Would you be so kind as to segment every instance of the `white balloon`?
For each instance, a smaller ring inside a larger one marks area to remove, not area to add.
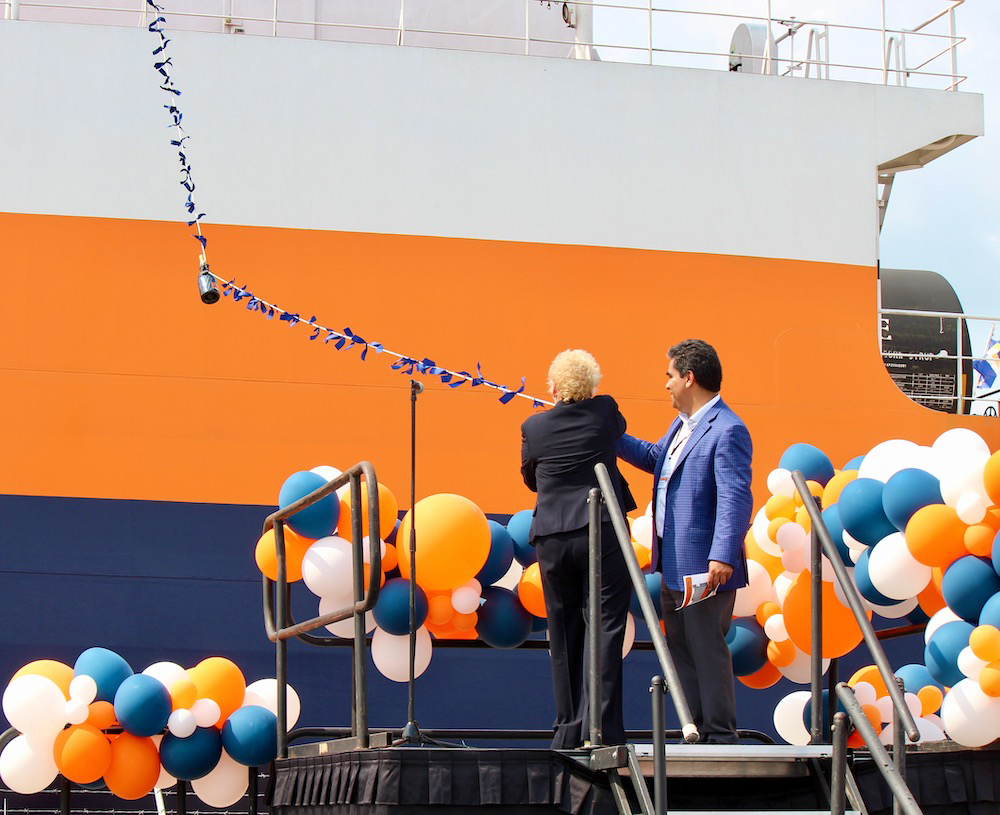
[[[918,605],[918,601],[916,597],[912,597],[898,603],[888,606],[883,606],[867,603],[867,606],[880,616],[886,619],[899,619],[905,616],[914,610]]]
[[[801,525],[795,522],[789,522],[781,526],[777,531],[775,536],[777,544],[783,552],[794,551],[805,548],[809,541],[809,535]]]
[[[364,536],[362,540],[363,562],[370,563],[370,540],[369,536]],[[380,557],[384,557],[386,550],[386,545],[383,540],[379,539],[380,549]]]
[[[208,698],[196,699],[190,710],[198,727],[209,727],[215,725],[221,716],[221,709],[218,703],[212,699]]]
[[[188,678],[187,672],[181,665],[168,661],[161,661],[153,664],[147,667],[142,673],[156,679],[169,691],[179,680]]]
[[[821,555],[821,581],[833,583],[836,579],[836,574],[830,561],[825,555]]]
[[[177,779],[164,769],[161,764],[158,778],[154,785],[154,789],[161,790],[170,788],[176,784]],[[157,734],[151,737],[159,754],[160,746],[164,734]]]
[[[514,558],[506,574],[501,578],[493,583],[492,585],[510,590],[516,592],[519,582],[524,570],[524,568]]]
[[[784,677],[795,683],[802,684],[809,683],[811,678],[811,656],[796,648],[796,655],[790,664],[778,668]],[[830,659],[823,659],[822,664],[822,671],[825,675],[830,663]]]
[[[806,569],[807,563],[807,554],[806,550],[802,548],[784,551],[781,556],[782,564],[786,571],[792,573],[797,574]]]
[[[868,548],[867,544],[861,542],[854,538],[845,530],[843,533],[842,538],[845,545],[851,550],[861,552]]]
[[[277,680],[272,678],[265,678],[256,681],[247,686],[246,692],[242,706],[255,705],[263,707],[277,715],[277,701],[278,691]],[[292,728],[298,720],[300,714],[301,706],[298,695],[292,686],[286,684],[286,716],[288,729]]]
[[[780,737],[790,744],[799,745],[807,745],[810,740],[810,734],[805,725],[803,717],[805,707],[811,696],[810,691],[794,691],[779,701],[774,710],[773,719],[775,729]]]
[[[789,639],[789,637],[783,616],[780,612],[770,616],[765,622],[763,629],[769,640],[776,642],[783,642]]]
[[[928,741],[938,741],[946,738],[944,733],[938,724],[928,720],[928,719],[915,716],[915,721],[920,735],[917,743]],[[884,728],[879,737],[882,744],[889,747],[893,741],[893,729],[891,725]],[[904,743],[910,743],[908,739],[904,739]]]
[[[327,465],[320,465],[311,469],[310,472],[317,474],[324,478],[328,482],[334,480],[338,476],[342,475],[342,471],[334,467]]]
[[[943,625],[949,622],[958,621],[962,620],[950,607],[945,606],[934,614],[926,624],[924,636],[925,644],[928,644],[933,634]]]
[[[985,466],[990,456],[989,452],[963,451],[949,454],[940,464],[940,486],[942,498],[947,505],[957,509],[959,502],[963,495],[970,493],[979,496],[990,504],[983,481]]]
[[[631,534],[634,541],[646,547],[651,549],[653,542],[653,532],[652,517],[644,515],[633,520],[631,524]]]
[[[215,808],[228,808],[240,801],[246,793],[249,782],[249,773],[247,767],[238,763],[223,750],[216,767],[206,775],[190,782],[192,790],[203,803]]]
[[[874,588],[890,599],[903,600],[913,597],[923,590],[931,580],[931,567],[921,563],[912,556],[902,533],[896,532],[887,536],[877,543],[871,550],[869,562],[869,575]]]
[[[72,725],[81,724],[87,720],[89,713],[88,705],[81,700],[77,699],[71,699],[65,702],[65,707],[64,711],[67,722]]]
[[[482,590],[482,585],[478,579],[472,578],[466,583],[462,586],[474,590],[481,598]]]
[[[920,717],[922,710],[922,704],[919,698],[916,694],[909,692],[904,692],[904,701],[909,711],[914,718]]]
[[[785,598],[793,583],[797,575],[786,571],[778,575],[774,580],[774,589],[778,604],[782,606],[784,605]]]
[[[864,458],[858,470],[858,477],[875,479],[884,483],[893,475],[899,471],[913,466],[913,462],[917,460],[919,447],[914,442],[900,439],[894,439],[877,444]]]
[[[795,496],[795,486],[791,476],[791,471],[780,467],[773,470],[768,474],[766,482],[768,489],[772,495],[779,495],[791,498]]]
[[[957,666],[964,676],[970,679],[978,681],[983,669],[989,663],[975,655],[970,646],[965,646],[959,653],[957,660]]]
[[[767,554],[777,557],[781,555],[781,550],[776,543],[771,540],[768,534],[768,530],[770,522],[765,513],[765,509],[762,506],[755,515],[751,528],[755,541],[761,550]]]
[[[764,602],[776,600],[772,581],[765,567],[755,560],[747,559],[748,584],[737,590],[733,615],[735,617],[751,617]]]
[[[390,634],[381,629],[376,629],[371,642],[371,656],[376,668],[390,680],[398,682],[407,682],[409,673],[409,637],[405,635],[398,636]],[[426,628],[422,625],[416,633],[414,676],[419,677],[429,665],[432,653],[431,638]]]
[[[10,680],[3,694],[2,701],[3,713],[11,726],[22,733],[43,738],[53,738],[67,723],[65,715],[65,697],[61,689],[51,680],[46,677],[37,675],[24,675]]]
[[[894,720],[894,708],[892,700],[890,696],[886,695],[876,699],[875,706],[879,712],[883,723],[891,724]]]
[[[315,541],[304,554],[302,565],[303,581],[309,590],[320,597],[339,597],[353,592],[353,580],[352,565],[353,561],[352,544],[343,538],[336,536],[329,536]]]
[[[53,783],[58,771],[53,755],[54,736],[50,738],[37,736],[19,735],[7,744],[0,756],[0,777],[6,786],[16,793],[28,795],[40,792]]]
[[[339,597],[320,597],[318,614],[321,616],[353,606],[353,594]],[[354,637],[355,632],[353,615],[345,619],[325,626],[328,631],[341,638],[350,639]],[[365,634],[370,633],[375,629],[376,625],[373,612],[365,612]]]
[[[168,718],[167,724],[167,728],[171,734],[179,738],[186,738],[192,735],[195,731],[198,725],[194,713],[190,710],[181,708],[172,711]]]
[[[932,447],[935,451],[944,450],[959,452],[966,451],[990,453],[988,444],[974,431],[964,428],[953,428],[944,432],[933,442]]]
[[[852,689],[859,704],[863,706],[866,705],[874,705],[877,700],[877,692],[874,686],[870,683],[861,681],[854,685]]]
[[[849,548],[848,551],[849,556],[852,563],[857,564],[864,551],[859,549]]]
[[[652,517],[653,512],[653,503],[651,500],[647,505],[643,513],[644,515]]]
[[[478,610],[480,606],[480,593],[467,586],[462,586],[452,591],[451,600],[452,606],[457,613],[464,614],[469,614]]]
[[[628,612],[626,619],[625,633],[623,643],[623,659],[629,654],[634,644],[636,632],[635,620],[632,614]]]
[[[96,700],[98,689],[97,684],[93,677],[81,674],[73,677],[70,683],[69,688],[70,699],[82,702],[85,705],[89,705]]]
[[[990,499],[976,492],[968,492],[961,495],[956,504],[956,511],[960,519],[967,524],[979,524],[984,518],[988,509],[992,504]]]
[[[941,710],[941,718],[948,736],[957,743],[967,747],[980,747],[990,743],[1000,736],[1000,699],[987,696],[976,681],[964,678],[945,695]]]

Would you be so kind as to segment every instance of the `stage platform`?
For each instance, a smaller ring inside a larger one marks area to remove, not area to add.
[[[482,814],[484,808],[496,815],[528,815],[532,813],[570,813],[574,815],[616,815],[617,811],[607,775],[588,766],[588,753],[539,749],[388,747],[327,753],[323,744],[295,746],[292,757],[276,762],[270,795],[271,811],[283,815],[370,815]],[[712,746],[667,745],[667,811],[828,811],[823,777],[829,772],[829,747],[801,748],[765,745]],[[1000,815],[1000,749],[968,750],[951,743],[911,746],[907,753],[907,780],[925,815]],[[853,751],[853,770],[867,815],[887,815],[892,809],[891,796],[866,751]],[[652,760],[639,745],[643,775],[651,773]]]

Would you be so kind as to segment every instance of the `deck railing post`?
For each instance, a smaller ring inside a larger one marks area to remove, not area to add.
[[[666,691],[666,687],[663,677],[657,675],[652,678],[650,690],[652,701],[652,725],[653,775],[654,811],[655,815],[666,815],[666,791],[665,726],[664,716],[665,712],[664,698]]]
[[[601,591],[601,510],[602,498],[600,489],[594,486],[588,494],[589,526],[589,563],[588,644],[589,648],[588,683],[589,730],[591,747],[601,746],[603,740],[601,714],[603,706],[601,677],[602,673],[601,654],[601,608],[602,604]]]

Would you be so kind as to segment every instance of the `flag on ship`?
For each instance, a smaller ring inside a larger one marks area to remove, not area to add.
[[[1000,340],[994,340],[994,333],[995,325],[991,325],[990,335],[982,358],[976,359],[973,364],[974,369],[980,376],[979,387],[992,387],[997,377],[994,362],[1000,362]]]

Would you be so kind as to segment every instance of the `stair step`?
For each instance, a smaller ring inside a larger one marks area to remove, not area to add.
[[[828,745],[805,746],[741,744],[733,745],[670,744],[665,746],[667,777],[686,778],[709,777],[799,777],[809,775],[809,760],[829,760],[832,756],[832,747]],[[651,777],[653,770],[652,745],[638,743],[635,747],[643,775]]]

